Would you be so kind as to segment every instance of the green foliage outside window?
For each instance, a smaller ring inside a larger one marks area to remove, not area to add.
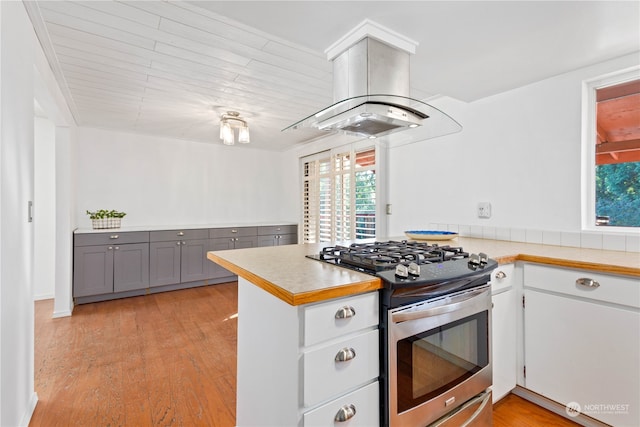
[[[609,226],[640,227],[640,162],[627,162],[629,163],[608,164],[596,166],[596,216],[609,216]]]

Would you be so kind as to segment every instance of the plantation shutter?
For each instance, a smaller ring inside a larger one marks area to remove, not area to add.
[[[303,242],[309,243],[339,241],[369,238],[375,238],[376,221],[375,216],[376,209],[375,148],[368,148],[363,150],[355,151],[325,152],[303,158]]]

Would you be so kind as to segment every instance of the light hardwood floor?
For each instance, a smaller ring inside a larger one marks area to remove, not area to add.
[[[53,300],[35,302],[35,390],[40,398],[29,426],[36,427],[61,426],[213,426],[232,427],[235,423],[235,407],[237,282],[77,306],[72,317],[52,319]],[[571,426],[575,424],[515,396],[508,396],[494,407],[494,427]]]

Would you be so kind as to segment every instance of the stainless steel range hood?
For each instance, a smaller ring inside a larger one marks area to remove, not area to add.
[[[457,132],[463,129],[456,121],[436,108],[418,100],[410,98],[410,54],[371,37],[365,37],[333,58],[333,92],[334,104],[288,127],[284,131],[305,128],[313,128],[326,133],[340,133],[360,137],[376,138],[400,131],[426,126],[433,126],[420,139],[426,139]]]

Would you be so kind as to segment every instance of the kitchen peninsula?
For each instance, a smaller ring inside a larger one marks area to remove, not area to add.
[[[336,416],[349,415],[351,408],[357,408],[351,425],[376,425],[379,421],[379,393],[377,380],[379,368],[378,338],[379,306],[377,290],[383,285],[377,277],[307,259],[304,255],[317,254],[325,243],[208,252],[208,259],[238,275],[238,353],[236,425],[332,425]],[[517,385],[563,404],[573,401],[588,403],[592,387],[610,393],[608,382],[629,386],[608,396],[627,404],[627,413],[618,418],[584,412],[589,416],[609,423],[632,424],[639,420],[637,403],[640,399],[638,381],[627,381],[638,372],[640,312],[640,257],[638,253],[597,250],[458,237],[453,245],[462,246],[470,253],[484,252],[504,266],[516,266],[518,273],[511,277],[509,304],[516,306],[516,296],[530,295],[533,302],[539,295],[567,306],[589,300],[588,308],[602,309],[606,316],[611,312],[625,322],[625,331],[612,344],[607,336],[603,345],[623,345],[626,350],[611,365],[604,380],[595,370],[583,390],[573,390],[571,373],[564,372],[560,387],[549,385],[545,373],[536,373],[536,358],[543,357],[535,352],[528,353],[527,379],[514,371],[509,390]],[[576,295],[575,279],[589,274],[603,286],[588,290],[588,296]],[[526,339],[536,339],[536,330],[526,329],[516,318],[514,309],[513,319],[505,322],[520,336],[518,347]],[[338,367],[333,356],[345,349],[356,348],[357,357]],[[346,319],[335,318],[337,312],[350,306],[357,315]],[[557,278],[568,272],[572,273],[570,287]],[[595,348],[600,346],[596,336],[586,342]],[[589,372],[590,366],[576,365],[581,374]],[[516,359],[515,337],[509,354]],[[534,306],[526,315],[538,316]],[[604,305],[590,304],[601,298]],[[550,309],[544,316],[554,319]],[[530,341],[530,346],[545,343]],[[494,348],[494,358],[501,357]],[[617,376],[619,371],[624,376],[621,381]]]

